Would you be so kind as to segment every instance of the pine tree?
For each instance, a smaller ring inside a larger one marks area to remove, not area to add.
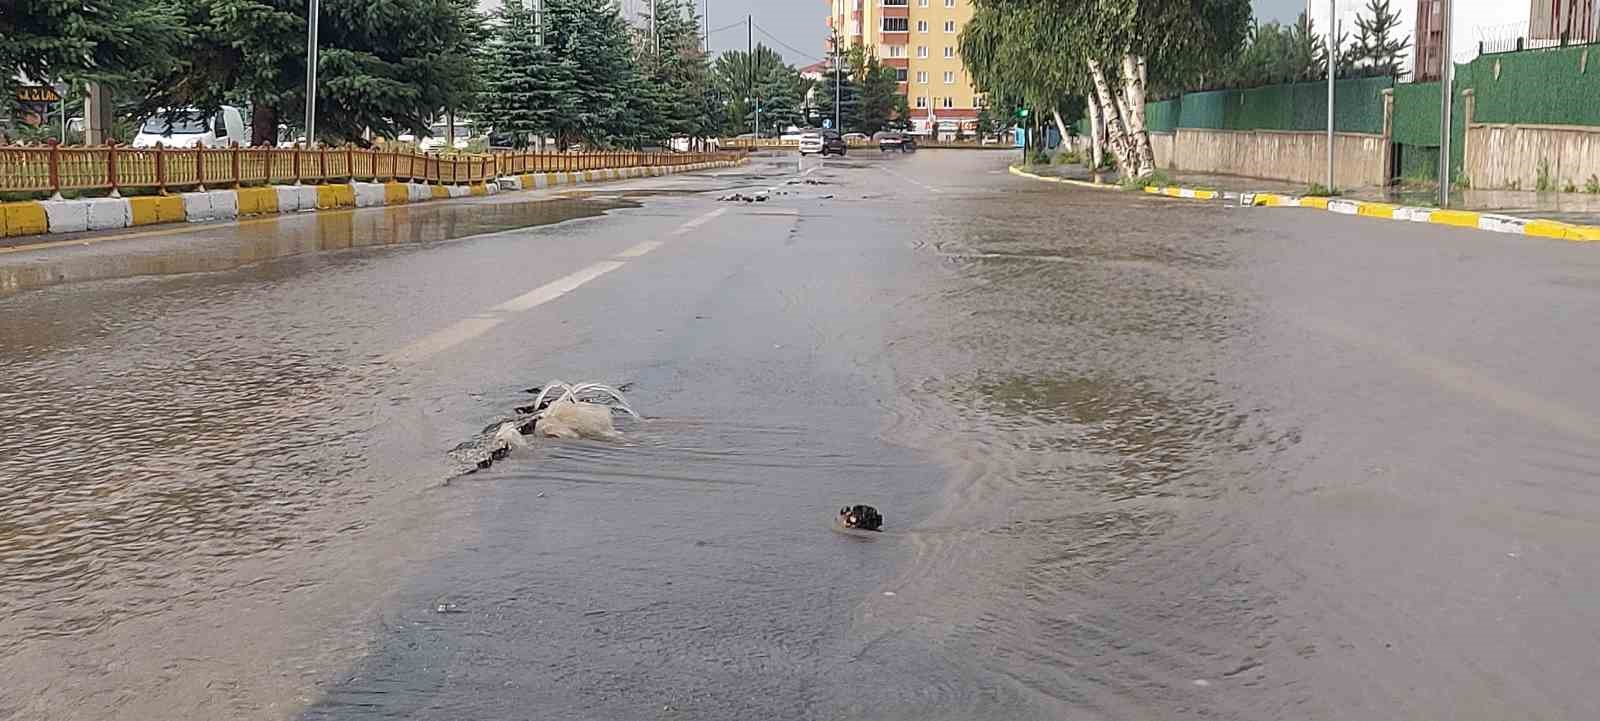
[[[1396,31],[1403,25],[1398,15],[1391,10],[1389,0],[1369,0],[1365,14],[1357,17],[1358,36],[1352,51],[1355,62],[1378,73],[1391,76],[1398,73],[1403,56],[1411,45],[1411,37],[1397,37]]]
[[[35,83],[98,81],[121,87],[135,86],[154,77],[169,78],[179,62],[182,47],[190,35],[179,4],[172,0],[105,0],[89,3],[72,0],[6,0],[0,10],[0,110],[14,102],[20,75]]]
[[[492,40],[480,49],[486,79],[479,117],[501,134],[509,135],[511,144],[519,148],[526,147],[532,137],[543,138],[554,129],[557,119],[570,112],[573,98],[572,62],[555,58],[541,40],[534,15],[517,0],[508,0],[494,19]]]
[[[577,142],[603,146],[638,137],[646,120],[640,112],[643,85],[635,63],[629,30],[616,4],[610,0],[546,0],[547,29],[546,42],[554,56],[571,63],[570,111],[553,120],[552,130],[563,148]]]

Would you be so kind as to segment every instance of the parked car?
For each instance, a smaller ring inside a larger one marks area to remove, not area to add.
[[[812,131],[800,135],[798,139],[799,145],[799,152],[802,156],[822,153],[824,149],[824,140],[821,131]]]
[[[843,137],[846,143],[866,143],[870,141],[870,137],[863,133],[846,133]]]
[[[848,147],[843,138],[837,131],[829,130],[810,131],[801,135],[799,148],[801,155],[817,154],[823,156],[830,154],[842,156],[846,155]]]
[[[430,126],[430,136],[421,140],[418,144],[418,148],[424,152],[438,152],[446,147],[449,130],[446,124],[438,123]],[[475,131],[474,125],[467,122],[458,122],[454,128],[455,135],[452,141],[448,143],[449,147],[456,150],[466,150],[476,139],[484,139],[486,144],[488,140]]]
[[[142,122],[132,143],[132,147],[154,147],[158,142],[165,147],[226,147],[234,143],[244,146],[250,145],[241,109],[233,106],[222,106],[216,113],[208,115],[195,108],[163,109]]]

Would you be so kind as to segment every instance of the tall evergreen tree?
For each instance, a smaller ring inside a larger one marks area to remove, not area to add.
[[[556,58],[543,43],[533,13],[518,0],[508,0],[493,19],[491,40],[482,46],[480,66],[484,68],[485,80],[478,116],[499,134],[507,135],[514,147],[525,148],[532,138],[544,138],[554,129],[558,119],[572,110],[573,100],[572,61]]]
[[[555,56],[572,62],[571,111],[554,120],[552,130],[563,148],[579,142],[603,146],[638,136],[641,122],[638,103],[643,87],[634,59],[629,30],[616,4],[610,0],[545,0],[547,22],[546,43]]]

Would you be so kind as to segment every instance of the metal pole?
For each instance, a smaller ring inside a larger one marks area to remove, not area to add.
[[[1440,0],[1441,46],[1440,61],[1441,124],[1440,158],[1439,173],[1440,182],[1439,205],[1442,209],[1449,206],[1451,155],[1451,132],[1453,89],[1453,65],[1451,61],[1451,25],[1453,20],[1449,0]]]
[[[317,83],[319,0],[309,0],[307,53],[306,94],[306,114],[305,119],[307,148],[315,145],[315,127]]]
[[[842,69],[839,54],[837,31],[834,36],[834,61],[836,74],[835,91],[835,99],[834,130],[843,133],[840,111],[841,95]]]
[[[657,14],[658,8],[658,0],[652,0],[650,11],[650,20],[653,45],[653,51],[656,57],[657,63],[659,63],[660,43]]]
[[[760,138],[759,129],[759,100],[755,94],[755,85],[756,65],[753,50],[753,15],[747,15],[747,62],[749,66],[748,71],[749,76],[747,96],[754,104],[753,126],[754,138],[757,142]]]
[[[536,31],[536,44],[542,47],[545,43],[544,6],[544,0],[534,0],[534,7]]]
[[[704,34],[704,51],[708,56],[710,52],[709,39],[710,28],[709,7],[710,0],[704,0],[704,7],[702,19]]]
[[[1326,187],[1330,193],[1334,188],[1335,84],[1337,62],[1337,46],[1338,40],[1336,26],[1336,0],[1329,0],[1329,17],[1327,49],[1327,124],[1326,136],[1327,152]]]

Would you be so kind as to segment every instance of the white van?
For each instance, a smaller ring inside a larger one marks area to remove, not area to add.
[[[241,110],[233,106],[222,106],[217,112],[208,116],[193,107],[172,112],[164,109],[142,122],[132,143],[132,147],[154,147],[158,142],[164,147],[226,147],[233,143],[248,147],[250,138],[247,134]]]

